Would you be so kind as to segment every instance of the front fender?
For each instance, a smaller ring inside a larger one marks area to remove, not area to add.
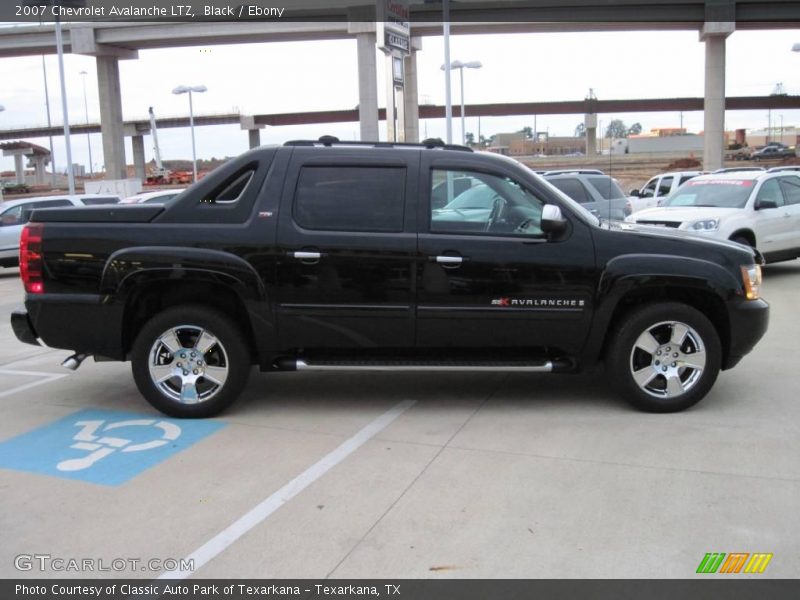
[[[601,274],[595,302],[595,311],[590,333],[582,359],[589,365],[597,360],[601,352],[616,310],[625,299],[633,296],[669,300],[681,295],[703,295],[723,307],[741,294],[742,282],[736,278],[732,272],[720,264],[699,258],[652,254],[630,254],[616,257],[610,260]]]

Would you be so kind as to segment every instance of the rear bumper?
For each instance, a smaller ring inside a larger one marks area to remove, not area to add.
[[[105,303],[103,296],[88,294],[50,294],[32,295],[26,296],[25,310],[17,311],[11,316],[12,326],[18,339],[27,343],[36,343],[37,337],[44,344],[50,347],[69,350],[80,353],[103,356],[117,360],[124,360],[122,349],[121,312],[118,306]]]
[[[11,323],[15,336],[22,342],[34,345],[39,345],[38,336],[31,322],[28,314],[25,309],[21,308],[13,311],[11,315]]]
[[[726,361],[723,365],[723,369],[729,369],[733,367],[747,354],[751,351],[767,330],[769,319],[769,305],[765,300],[760,300],[740,302],[730,308],[730,347]]]

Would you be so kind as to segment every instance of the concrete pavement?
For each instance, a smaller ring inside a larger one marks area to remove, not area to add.
[[[722,374],[709,396],[691,410],[670,416],[633,412],[606,388],[601,372],[580,376],[288,373],[253,376],[242,400],[219,419],[228,425],[118,486],[108,486],[0,468],[0,577],[77,577],[88,573],[15,570],[15,556],[42,552],[61,558],[186,558],[405,400],[415,402],[333,466],[307,482],[304,488],[195,570],[197,577],[323,578],[570,577],[691,578],[706,552],[769,552],[775,555],[762,577],[795,577],[800,570],[798,499],[800,495],[800,408],[797,395],[796,342],[800,337],[796,305],[800,260],[766,267],[763,295],[772,304],[772,322],[766,337],[738,367]],[[130,412],[152,419],[160,416],[139,397],[127,364],[86,362],[77,373],[46,381],[46,374],[66,375],[57,365],[68,353],[18,344],[10,330],[7,314],[23,298],[19,282],[7,271],[0,276],[0,418],[0,443],[88,407]],[[124,570],[99,573],[103,577],[154,577],[161,571]]]

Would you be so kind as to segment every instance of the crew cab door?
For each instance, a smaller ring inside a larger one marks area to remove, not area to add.
[[[300,148],[293,150],[284,188],[278,226],[277,311],[280,344],[283,349],[404,347],[413,346],[413,317],[412,272],[416,251],[415,212],[406,207],[415,198],[418,151],[401,152],[378,150]]]
[[[551,190],[522,169],[492,165],[492,171],[478,157],[467,155],[459,161],[423,152],[420,173],[419,235],[417,265],[417,346],[421,348],[529,348],[574,354],[583,346],[590,322],[596,278],[594,250],[589,226],[564,209],[569,229],[558,238],[549,239],[540,229],[542,207],[547,203],[561,204],[562,200]],[[438,209],[430,203],[431,193],[449,180],[460,180],[471,178],[472,184],[459,195],[454,187],[443,208]]]

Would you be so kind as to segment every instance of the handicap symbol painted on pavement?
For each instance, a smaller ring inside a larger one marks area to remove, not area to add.
[[[31,472],[113,486],[121,484],[187,448],[223,427],[224,423],[207,420],[177,420],[157,418],[144,418],[140,415],[117,411],[86,409],[78,412],[4,442],[0,442],[0,468]]]

